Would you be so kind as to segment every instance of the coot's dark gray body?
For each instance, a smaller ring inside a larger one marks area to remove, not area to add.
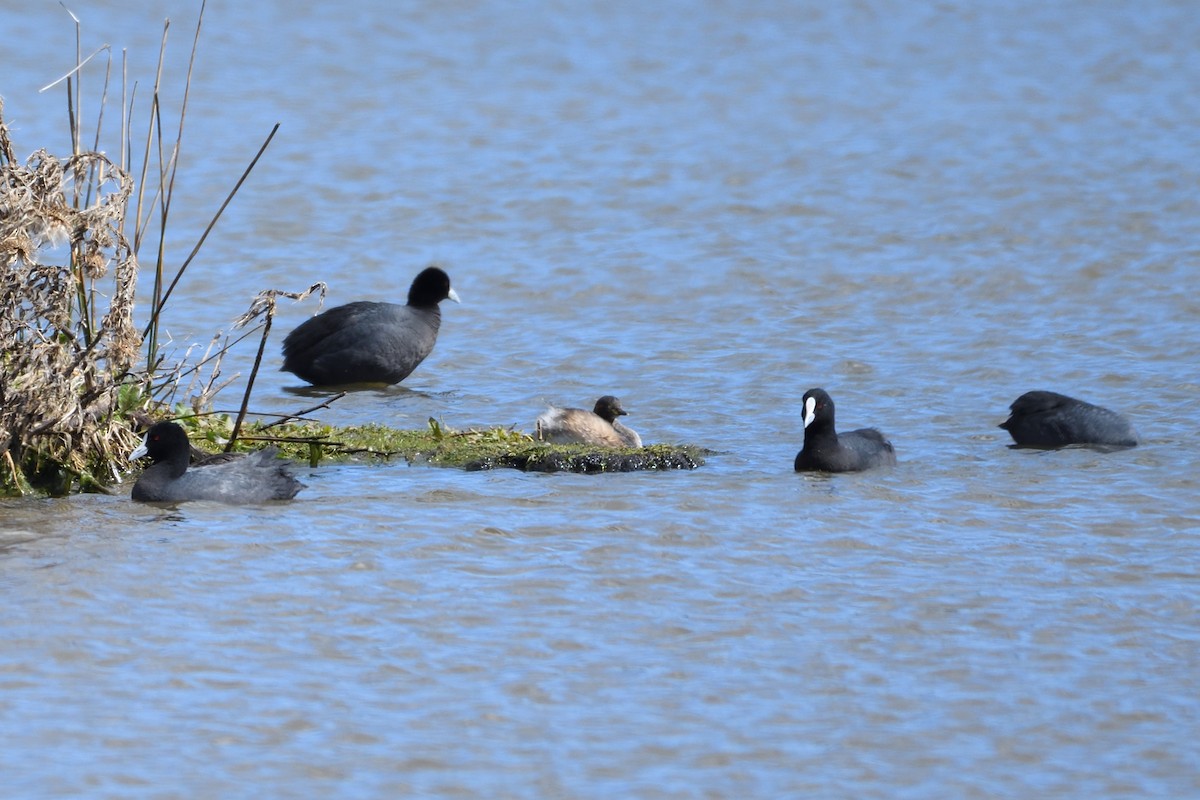
[[[537,430],[542,440],[553,443],[564,444],[578,443],[606,447],[642,448],[640,436],[633,430],[617,421],[617,417],[627,414],[618,398],[607,394],[598,399],[592,411],[576,408],[550,408],[537,418]]]
[[[315,385],[333,385],[370,382],[392,384],[402,381],[430,354],[436,342],[441,320],[439,304],[444,298],[459,302],[445,272],[434,266],[420,272],[411,285],[407,305],[379,302],[355,302],[332,308],[307,320],[288,334],[283,343],[284,364],[282,368]]]
[[[176,422],[155,423],[147,432],[142,445],[130,455],[131,460],[148,455],[154,463],[142,473],[132,490],[132,500],[142,502],[179,502],[203,500],[234,504],[251,504],[293,498],[303,486],[287,471],[286,464],[277,459],[273,448],[237,457],[222,456],[189,468],[190,448],[186,433]]]
[[[804,416],[804,444],[794,461],[795,471],[844,472],[861,471],[877,467],[894,465],[896,461],[893,445],[875,428],[866,428],[838,434],[835,428],[835,409],[831,397],[823,389],[815,388],[805,393],[803,400]]]
[[[1129,421],[1117,412],[1058,393],[1038,390],[1025,393],[1010,405],[1010,418],[998,426],[1008,431],[1018,446],[1040,448],[1055,448],[1070,445],[1098,445],[1118,447],[1132,447],[1138,444],[1137,435]]]

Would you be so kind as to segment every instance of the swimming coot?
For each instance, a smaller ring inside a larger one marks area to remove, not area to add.
[[[186,432],[174,422],[160,422],[147,429],[142,445],[130,454],[130,461],[148,455],[154,463],[142,473],[132,489],[132,500],[141,502],[176,502],[204,500],[235,504],[245,504],[292,499],[303,486],[286,470],[286,463],[276,459],[274,447],[245,455],[220,454],[201,462],[189,469],[190,447]]]
[[[1010,407],[1010,417],[998,426],[1009,432],[1018,447],[1056,448],[1074,444],[1132,447],[1138,444],[1136,432],[1126,418],[1114,411],[1050,391],[1030,391],[1020,396]]]
[[[545,441],[558,444],[579,443],[605,447],[642,448],[642,441],[636,432],[617,421],[618,416],[627,415],[619,399],[610,395],[599,397],[592,412],[577,408],[550,408],[536,419],[538,436]]]
[[[407,305],[379,302],[354,302],[329,309],[303,322],[286,337],[283,344],[283,369],[314,385],[333,385],[369,382],[395,384],[407,377],[431,353],[436,341],[441,319],[439,304],[444,299],[460,302],[446,273],[438,267],[428,267],[415,277],[409,291]]]
[[[794,460],[795,471],[845,472],[859,471],[881,466],[894,465],[896,461],[893,446],[877,429],[869,428],[838,434],[835,429],[835,407],[831,398],[824,389],[814,388],[806,392],[803,397],[804,445]]]

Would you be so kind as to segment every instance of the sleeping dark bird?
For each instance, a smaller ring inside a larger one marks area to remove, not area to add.
[[[411,285],[406,305],[382,302],[355,302],[335,307],[308,319],[288,334],[283,343],[283,369],[312,384],[323,386],[357,383],[398,383],[408,376],[431,352],[436,342],[441,320],[439,304],[442,300],[460,301],[446,273],[437,267],[429,267],[416,276]]]
[[[804,445],[794,460],[795,471],[842,472],[860,471],[882,466],[894,465],[896,461],[893,446],[876,428],[866,428],[838,434],[835,429],[835,408],[832,399],[823,389],[815,388],[804,393],[803,401]]]
[[[1009,432],[1017,446],[1049,449],[1072,445],[1097,445],[1117,447],[1132,447],[1138,444],[1137,435],[1129,421],[1117,412],[1057,393],[1039,390],[1025,393],[1010,405],[1010,418],[998,426]]]
[[[636,432],[617,421],[617,417],[627,415],[619,399],[610,395],[599,397],[592,411],[576,408],[561,408],[551,407],[537,418],[536,424],[539,437],[544,441],[559,444],[587,444],[604,447],[627,448],[642,448],[642,441]]]
[[[153,463],[142,474],[134,485],[131,498],[139,502],[178,502],[204,500],[233,504],[252,504],[293,498],[304,485],[295,479],[287,470],[287,463],[276,459],[274,447],[244,455],[222,454],[208,458],[189,468],[191,450],[186,433],[181,426],[172,422],[160,422],[147,429],[142,445],[130,454],[131,461],[148,455]]]

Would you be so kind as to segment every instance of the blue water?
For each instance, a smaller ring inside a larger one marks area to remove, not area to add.
[[[1200,61],[1200,25],[1190,3],[627,3],[267,4],[208,6],[197,55],[166,249],[170,264],[183,259],[274,124],[281,129],[202,249],[166,312],[173,353],[226,329],[260,290],[329,285],[327,304],[400,296],[426,262],[444,264],[464,302],[446,305],[436,351],[401,387],[352,394],[319,413],[328,422],[530,428],[545,403],[589,405],[602,393],[619,394],[644,440],[700,444],[719,452],[696,472],[590,476],[469,473],[389,462],[297,469],[307,488],[292,504],[246,509],[194,504],[164,511],[105,496],[0,501],[0,577],[7,601],[0,661],[0,774],[15,797],[1200,797],[1197,718],[1198,332]],[[0,93],[17,152],[68,151],[63,88],[37,92],[72,66],[75,30],[61,6],[1,3]],[[127,50],[142,126],[165,16],[171,18],[163,107],[172,141],[197,7],[187,2],[78,5],[84,55],[105,41]],[[998,425],[1012,399],[1033,387],[1065,391],[1130,415],[1144,444],[1118,453],[1012,451]],[[856,476],[796,476],[790,465],[802,439],[798,399],[813,385],[831,391],[841,427],[880,426],[897,446],[898,467]],[[268,413],[314,404],[278,366],[281,335],[317,309],[283,300],[252,406]],[[226,359],[219,407],[236,408],[255,354],[249,342]],[[85,71],[85,115],[96,115],[103,67]],[[110,109],[101,146],[119,153]]]

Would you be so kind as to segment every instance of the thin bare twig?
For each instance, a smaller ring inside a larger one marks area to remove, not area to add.
[[[242,424],[245,418],[254,384],[263,356],[273,321],[275,307],[273,299],[266,311],[266,317],[255,361],[248,379],[246,388],[241,406],[228,442],[225,448],[225,452],[230,452],[240,433]]]
[[[144,233],[142,209],[147,182],[146,177],[149,169],[152,145],[157,118],[156,111],[165,55],[167,37],[170,23],[169,18],[164,24],[156,75],[151,98],[151,108],[148,116],[149,122],[143,155],[141,172],[137,180],[139,190],[134,216],[135,227],[134,236],[134,246],[135,254],[139,252]],[[148,226],[149,214],[146,218]]]
[[[156,302],[156,307],[146,328],[143,332],[143,337],[147,336],[156,325],[160,314],[175,287],[225,210],[247,178],[269,145],[281,125],[277,122],[260,148],[203,232],[200,238],[180,267],[165,293]]]
[[[327,399],[323,402],[306,409],[286,415],[275,421],[261,427],[261,430],[266,430],[272,427],[285,424],[291,421],[303,418],[311,412],[330,407],[335,402],[341,399],[347,395],[347,391],[342,391],[337,394]]]
[[[72,118],[72,137],[73,155],[77,156],[81,153],[82,119],[82,73],[77,73],[75,81],[75,109]],[[75,23],[76,45],[76,62],[80,63],[82,54],[81,45],[81,22],[75,15],[68,10]],[[68,81],[68,93],[70,93],[70,81]]]
[[[38,90],[39,93],[43,93],[59,84],[61,82],[70,78],[78,72],[94,57],[105,50],[111,48],[111,44],[104,44],[99,47],[89,56],[81,61],[73,68],[59,78],[43,87]]]
[[[155,310],[151,325],[143,335],[145,338],[153,329],[156,333],[151,339],[151,347],[155,347],[157,340],[156,323],[162,307],[181,276],[186,264],[180,268],[166,292],[160,296],[167,222],[178,168],[191,83],[195,60],[206,3],[202,2],[197,22],[188,68],[185,79],[185,86],[181,105],[177,133],[169,164],[169,177],[163,180],[164,171],[160,170],[161,213],[157,279],[156,277]],[[162,166],[161,137],[161,120],[159,124],[160,144],[159,161]]]
[[[135,212],[134,253],[139,255],[145,229],[142,224],[141,210],[146,186],[146,177],[151,160],[152,146],[156,139],[159,141],[159,194],[162,190],[161,121],[159,94],[163,72],[170,22],[168,18],[164,24],[156,73],[149,112],[149,124],[143,158],[141,175],[138,181],[139,191]],[[153,297],[156,303],[161,291],[163,273],[162,240],[165,232],[160,230],[160,244],[155,266],[155,275]],[[156,360],[158,343],[157,338],[157,327],[145,331],[141,336],[146,340],[147,366]],[[151,217],[147,212],[147,226]]]
[[[332,441],[325,437],[283,437],[267,436],[249,435],[242,437],[242,441],[276,442],[292,444],[316,444],[328,446],[345,447],[344,443],[340,442]]]

